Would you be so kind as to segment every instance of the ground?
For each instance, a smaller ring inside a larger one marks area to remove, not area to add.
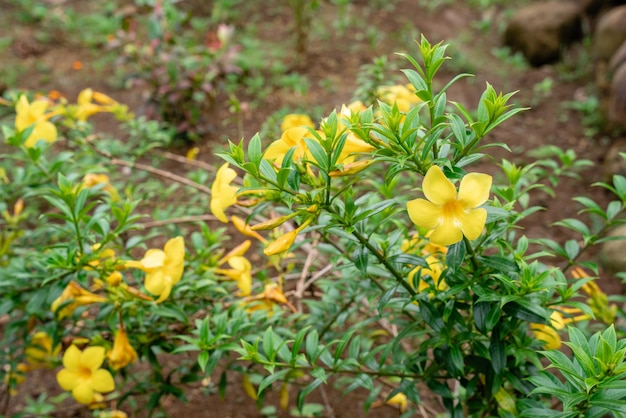
[[[604,203],[609,197],[599,188],[590,186],[595,182],[607,180],[603,168],[603,159],[613,138],[599,131],[590,134],[588,126],[583,125],[582,114],[563,105],[568,102],[584,103],[593,89],[593,61],[586,58],[584,47],[577,44],[565,53],[565,64],[533,68],[523,65],[518,58],[503,53],[499,32],[509,10],[496,5],[482,8],[468,2],[442,2],[439,8],[426,1],[398,0],[385,7],[382,1],[353,0],[339,16],[337,6],[323,1],[314,19],[304,66],[300,71],[311,87],[300,93],[286,87],[274,90],[260,102],[242,91],[239,98],[251,107],[242,113],[239,126],[228,109],[225,96],[220,96],[210,113],[211,131],[197,143],[169,150],[183,155],[190,146],[199,146],[199,160],[214,162],[212,150],[224,144],[226,138],[249,138],[261,129],[266,117],[283,108],[298,110],[321,108],[323,114],[351,100],[360,66],[371,62],[374,57],[386,55],[401,68],[407,64],[393,57],[392,52],[416,53],[413,40],[423,33],[431,42],[443,41],[451,44],[449,52],[453,58],[441,78],[441,82],[459,72],[473,73],[474,77],[463,80],[450,90],[448,98],[474,109],[487,81],[498,91],[517,91],[515,102],[528,109],[491,133],[491,141],[507,143],[512,152],[493,148],[492,160],[479,166],[496,173],[493,164],[503,158],[518,162],[531,160],[528,153],[545,144],[574,150],[579,157],[591,160],[595,164],[583,173],[580,179],[568,179],[559,186],[554,197],[537,194],[538,204],[547,207],[524,224],[528,237],[551,237],[560,242],[575,237],[563,228],[551,226],[553,220],[576,216],[579,209],[571,198],[582,193]],[[20,70],[10,85],[42,91],[58,90],[72,99],[82,89],[88,87],[103,91],[134,109],[141,109],[143,102],[141,91],[116,89],[104,75],[107,71],[97,65],[98,51],[84,46],[63,34],[52,34],[45,40],[38,37],[34,25],[6,24],[17,8],[3,5],[4,17],[0,16],[0,38],[11,35],[12,43],[2,51],[4,66],[16,65]],[[207,396],[200,384],[187,390],[188,403],[166,398],[163,405],[172,418],[189,417],[249,417],[260,416],[255,405],[237,385],[231,385],[224,401],[214,393]],[[293,29],[288,12],[275,1],[245,8],[251,23],[258,26],[257,36],[268,50],[293,38]],[[329,386],[314,394],[310,400],[325,405],[324,416],[342,418],[363,416],[362,405],[367,394],[357,391],[345,397]],[[424,390],[425,408],[421,415],[432,416],[442,409],[435,397]],[[621,283],[604,273],[601,285],[610,293],[621,293]],[[390,417],[399,415],[397,411],[387,405],[373,410],[366,417]],[[339,31],[330,25],[341,16],[351,19],[347,30]],[[50,1],[56,7],[86,7],[78,1]],[[54,391],[53,385],[26,387],[25,391],[35,395],[42,390]],[[186,3],[184,7],[198,7],[198,13],[207,13],[200,1]],[[30,382],[46,381],[52,376],[43,374]],[[84,68],[77,70],[72,68],[73,61],[81,61]],[[583,77],[574,77],[574,71],[583,73]],[[67,410],[63,416],[76,416]],[[389,77],[399,77],[395,70]],[[172,170],[183,170],[173,165]],[[597,253],[587,255],[593,259]],[[106,122],[100,122],[106,130]]]

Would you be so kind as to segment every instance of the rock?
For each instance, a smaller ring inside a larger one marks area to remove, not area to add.
[[[621,239],[612,241],[608,241],[603,244],[601,255],[603,263],[613,272],[622,272],[626,271],[626,225],[620,225],[608,234],[611,236],[624,236],[624,239]]]
[[[608,98],[608,109],[607,120],[613,125],[618,128],[626,129],[626,63],[623,63],[614,73],[610,84]]]
[[[510,47],[514,51],[520,51],[533,66],[538,66],[559,60],[561,47],[578,40],[582,37],[582,12],[580,6],[571,2],[547,1],[549,2],[532,4],[517,11],[509,23],[504,34],[504,44]]]
[[[609,64],[608,69],[610,73],[615,73],[619,68],[621,66],[626,62],[626,39],[612,56]]]
[[[607,181],[611,181],[613,175],[621,175],[626,177],[626,160],[619,153],[626,153],[626,136],[612,141],[603,162],[604,176]]]
[[[595,57],[599,60],[608,62],[626,39],[626,5],[613,8],[599,19],[594,35],[593,48]]]

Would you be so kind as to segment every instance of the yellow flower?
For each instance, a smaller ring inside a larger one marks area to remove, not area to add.
[[[100,184],[105,185],[101,188],[110,195],[113,201],[119,200],[119,195],[115,187],[110,184],[110,180],[108,175],[104,174],[88,173],[83,178],[81,183],[82,187],[86,187],[90,188]]]
[[[582,313],[581,309],[575,308],[558,307],[559,311],[553,311],[550,317],[550,325],[533,323],[530,324],[531,330],[537,339],[545,342],[544,348],[550,350],[561,348],[561,340],[557,331],[564,329],[567,324],[579,321],[591,319],[588,315]],[[561,312],[568,314],[569,316],[565,319]]]
[[[26,347],[25,352],[26,360],[32,368],[37,368],[49,366],[52,359],[58,355],[61,349],[60,344],[53,348],[53,340],[48,334],[42,331],[39,331],[34,334],[29,345]]]
[[[161,303],[170,295],[172,287],[179,282],[182,276],[184,268],[185,249],[183,236],[180,236],[169,240],[165,245],[163,250],[157,249],[151,249],[147,251],[141,261],[130,261],[126,262],[126,267],[134,268],[138,268],[147,273],[145,279],[145,287],[151,293],[159,296],[157,303]]]
[[[29,104],[27,97],[22,95],[19,100],[16,106],[16,113],[15,126],[17,131],[22,131],[28,128],[29,126],[34,125],[32,132],[24,142],[24,146],[30,148],[34,146],[40,139],[50,143],[54,142],[57,138],[57,130],[54,124],[47,120],[54,114],[50,113],[46,114],[46,112],[49,102],[42,100],[36,100]]]
[[[377,92],[377,95],[380,100],[390,105],[397,104],[398,108],[401,112],[408,112],[413,104],[417,104],[421,101],[415,94],[412,85],[397,85],[380,87]]]
[[[66,287],[58,298],[51,304],[51,311],[57,315],[60,320],[72,314],[77,307],[94,303],[101,303],[106,302],[107,299],[91,292],[85,289],[75,282],[71,281]],[[66,305],[60,310],[61,305]]]
[[[57,373],[57,381],[64,390],[72,392],[72,396],[81,404],[88,404],[93,401],[96,393],[103,393],[113,391],[115,387],[113,378],[109,371],[100,368],[105,359],[105,349],[102,347],[89,347],[82,351],[72,344],[66,351],[63,358],[63,364],[65,368],[61,370]]]
[[[264,250],[264,254],[268,256],[280,254],[284,252],[288,251],[294,242],[298,234],[299,230],[292,230],[282,235],[274,241],[269,244]]]
[[[476,239],[481,233],[486,221],[487,213],[485,208],[477,208],[488,200],[492,179],[489,175],[477,173],[467,174],[461,181],[458,194],[454,185],[445,176],[439,166],[432,166],[425,175],[423,182],[423,192],[428,200],[418,198],[407,203],[407,208],[410,219],[419,227],[431,230],[430,241],[437,245],[448,246],[462,240],[463,236],[470,240]]]
[[[595,318],[606,324],[611,324],[614,322],[617,311],[617,306],[614,304],[609,305],[607,295],[603,292],[595,281],[595,278],[582,285],[582,289],[590,298],[586,301],[594,314]],[[591,277],[580,267],[575,267],[572,271],[572,276],[578,279]]]
[[[265,151],[263,158],[269,161],[274,161],[276,164],[281,165],[284,157],[289,150],[295,147],[295,150],[293,156],[293,161],[298,161],[302,159],[311,159],[308,148],[304,139],[306,137],[316,140],[307,128],[301,126],[297,126],[285,130],[281,136],[281,138],[271,143]]]
[[[400,392],[395,395],[389,399],[385,402],[388,405],[396,407],[399,409],[400,413],[404,413],[406,410],[408,406],[408,400],[405,394]]]
[[[237,172],[229,167],[229,163],[225,163],[217,171],[215,180],[211,188],[211,193],[210,210],[217,219],[224,223],[228,223],[228,219],[225,213],[225,209],[237,203],[237,197],[238,187],[229,184],[237,177]]]
[[[237,285],[240,290],[241,296],[247,296],[251,294],[252,280],[252,274],[251,276],[252,269],[251,264],[244,256],[231,256],[227,261],[231,268],[232,269],[215,269],[215,272],[236,281]]]
[[[531,329],[536,339],[544,342],[543,348],[547,350],[556,350],[560,348],[562,344],[560,337],[557,331],[551,325],[531,323]]]
[[[114,370],[117,370],[135,362],[137,359],[137,353],[129,342],[125,329],[121,326],[119,331],[116,336],[114,341],[112,350],[108,354],[109,363]]]
[[[251,240],[246,240],[231,250],[218,261],[217,264],[218,266],[223,264],[227,262],[230,258],[238,256],[243,256],[251,246]]]
[[[418,266],[411,271],[408,276],[408,282],[415,288],[417,284],[417,291],[421,292],[428,289],[431,285],[422,278],[428,277],[427,276],[431,278],[436,290],[444,290],[448,287],[445,281],[440,278],[445,264],[441,259],[434,255],[426,256],[427,267]],[[419,283],[415,284],[415,276],[418,272],[420,273],[419,278]]]
[[[23,383],[26,379],[26,373],[31,372],[31,368],[28,364],[22,363],[18,363],[14,371],[9,366],[4,370],[6,373],[3,379],[3,384],[8,387],[8,394],[11,396],[15,396],[18,392],[15,387]]]
[[[113,410],[109,411],[104,411],[100,413],[99,418],[128,418],[128,415],[124,412],[120,410]]]
[[[353,162],[343,165],[342,169],[338,170],[334,170],[328,173],[330,177],[337,177],[350,176],[358,173],[365,169],[375,162],[372,160],[365,160],[361,161]]]
[[[246,308],[247,312],[251,312],[264,309],[269,310],[268,316],[272,315],[271,310],[275,304],[283,304],[287,306],[295,313],[297,310],[288,300],[284,294],[282,289],[277,283],[270,283],[265,285],[264,291],[257,295],[246,298],[244,303],[248,305],[254,302],[252,305]]]
[[[78,121],[86,121],[91,116],[97,113],[104,112],[112,112],[116,106],[120,104],[105,94],[98,92],[94,92],[92,89],[88,88],[80,92],[77,99],[77,108],[75,116]],[[100,104],[93,103],[94,100]]]
[[[345,144],[338,159],[337,164],[348,164],[353,162],[356,158],[358,153],[366,153],[370,152],[375,149],[375,147],[358,138],[354,133],[350,132],[347,137]]]
[[[314,123],[308,115],[302,114],[287,114],[283,119],[281,123],[281,131],[284,132],[289,129],[295,127],[300,127],[307,126],[313,128],[315,127]]]
[[[231,216],[231,220],[235,228],[242,234],[256,239],[263,243],[267,243],[267,240],[257,232],[251,228],[252,227],[242,219],[236,216]]]

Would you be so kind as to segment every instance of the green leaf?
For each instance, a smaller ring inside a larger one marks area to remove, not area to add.
[[[319,338],[317,330],[313,329],[306,337],[305,344],[305,350],[309,358],[314,358],[317,354],[318,347],[319,343]]]
[[[307,147],[316,163],[322,171],[326,173],[330,170],[328,158],[327,154],[323,147],[315,140],[304,137]]]
[[[275,382],[282,379],[290,373],[292,369],[286,368],[268,376],[263,379],[259,385],[257,392],[257,395],[261,395],[264,390],[269,386]]]
[[[462,264],[464,260],[466,253],[466,249],[464,241],[459,242],[449,247],[446,256],[446,263],[448,267],[452,270],[457,270]]]
[[[477,258],[480,262],[486,266],[494,269],[500,272],[508,272],[506,273],[515,272],[519,272],[519,268],[517,264],[513,261],[509,259],[503,257],[497,256],[478,256]]]
[[[262,158],[261,140],[259,135],[257,132],[250,140],[248,144],[248,158],[254,165],[258,167],[259,163]]]

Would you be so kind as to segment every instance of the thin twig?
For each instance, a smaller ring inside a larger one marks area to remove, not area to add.
[[[196,189],[208,195],[211,195],[211,189],[203,185],[197,183],[191,180],[173,173],[140,163],[133,163],[113,157],[110,161],[111,164],[133,168],[135,168],[155,174],[172,181],[177,182]]]
[[[157,154],[167,159],[171,160],[192,166],[204,169],[211,172],[215,172],[216,171],[215,167],[209,164],[202,161],[194,160],[190,160],[183,156],[179,155],[166,151],[156,151]]]
[[[218,219],[213,215],[205,214],[207,215],[200,215],[183,217],[177,218],[152,221],[147,222],[139,223],[143,228],[149,228],[158,227],[171,224],[186,223],[196,222],[201,221],[210,221]]]
[[[327,414],[328,418],[335,418],[334,412],[332,406],[331,406],[327,395],[325,390],[324,385],[320,385],[320,390],[321,396],[323,400]]]

